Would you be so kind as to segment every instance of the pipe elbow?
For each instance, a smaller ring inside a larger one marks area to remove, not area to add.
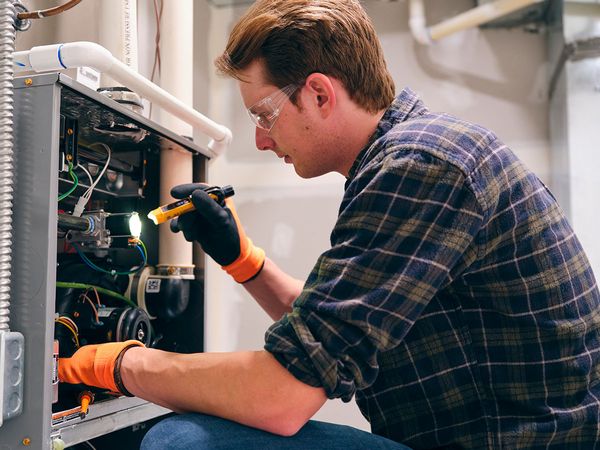
[[[223,135],[224,136],[220,139],[213,138],[208,145],[209,150],[213,152],[215,156],[219,156],[226,151],[229,147],[231,143],[232,139],[232,133],[230,129],[224,126],[220,126],[220,130]]]
[[[62,62],[68,67],[77,67],[84,66],[93,68],[101,72],[108,72],[114,63],[115,58],[107,49],[96,43],[85,41],[76,42],[63,44],[59,51],[61,56]]]
[[[55,70],[60,70],[84,66],[91,67],[103,72],[109,69],[113,66],[114,58],[108,50],[96,43],[82,41],[84,42],[78,42],[40,46],[33,47],[29,52],[25,52],[23,57],[28,56],[28,60],[31,68],[37,72],[41,72]]]
[[[409,27],[413,36],[418,43],[424,45],[430,45],[434,42],[426,25],[425,18],[420,16],[418,17],[411,17],[409,20]]]

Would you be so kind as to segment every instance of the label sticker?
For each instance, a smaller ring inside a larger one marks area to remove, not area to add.
[[[159,293],[160,289],[161,279],[153,278],[151,278],[147,280],[146,285],[146,293]]]

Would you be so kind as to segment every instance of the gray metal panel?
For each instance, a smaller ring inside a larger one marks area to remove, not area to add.
[[[88,416],[83,420],[78,420],[74,423],[62,425],[56,428],[51,438],[59,438],[68,446],[76,444],[156,417],[170,413],[170,410],[137,398],[122,397],[107,402],[91,405]]]
[[[94,108],[131,117],[136,115],[115,102],[55,74],[46,74],[15,79],[14,127],[15,171],[13,233],[13,265],[11,289],[11,328],[25,336],[24,402],[22,414],[6,421],[0,430],[0,450],[24,448],[22,440],[29,439],[28,448],[49,449],[52,445],[51,436],[59,434],[71,445],[167,413],[166,409],[139,399],[118,398],[91,405],[89,416],[83,421],[51,427],[52,406],[52,364],[55,304],[57,212],[60,114],[61,102],[70,101],[75,93],[81,92],[82,101],[95,104]],[[196,158],[204,161],[200,148],[163,128],[156,132],[158,126],[140,116],[134,119],[153,133],[155,142],[169,143],[197,153]],[[87,112],[82,107],[80,114]]]
[[[52,397],[51,381],[55,285],[57,207],[58,185],[57,181],[58,159],[60,90],[58,84],[47,84],[15,89],[14,149],[15,169],[13,232],[13,268],[11,291],[11,328],[25,335],[25,382],[23,414],[5,422],[0,433],[0,449],[21,449],[23,438],[30,438],[31,448],[43,449],[50,448],[50,424]]]

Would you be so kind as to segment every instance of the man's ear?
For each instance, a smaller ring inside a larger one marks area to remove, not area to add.
[[[310,98],[311,104],[316,107],[323,118],[327,118],[333,111],[336,105],[336,93],[330,78],[322,73],[312,73],[307,77],[305,85]]]

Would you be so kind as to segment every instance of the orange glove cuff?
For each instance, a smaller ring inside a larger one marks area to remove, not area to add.
[[[243,283],[249,280],[258,274],[261,270],[264,264],[266,256],[264,250],[254,245],[250,239],[244,236],[246,241],[241,245],[242,251],[239,257],[232,263],[226,266],[222,266],[222,269],[232,276],[236,282]]]
[[[225,202],[227,206],[231,211],[237,226],[240,242],[240,254],[237,259],[227,266],[221,267],[239,283],[243,283],[253,278],[261,271],[265,261],[265,254],[264,250],[253,245],[252,241],[246,236],[245,231],[241,225],[232,199],[228,198]]]
[[[115,372],[116,363],[118,358],[123,352],[132,347],[144,345],[136,340],[129,340],[124,342],[114,342],[103,344],[82,346],[71,358],[61,358],[59,361],[59,379],[63,382],[75,384],[83,383],[89,386],[94,386],[125,394],[124,389],[120,389],[117,385],[116,378],[120,375]]]

